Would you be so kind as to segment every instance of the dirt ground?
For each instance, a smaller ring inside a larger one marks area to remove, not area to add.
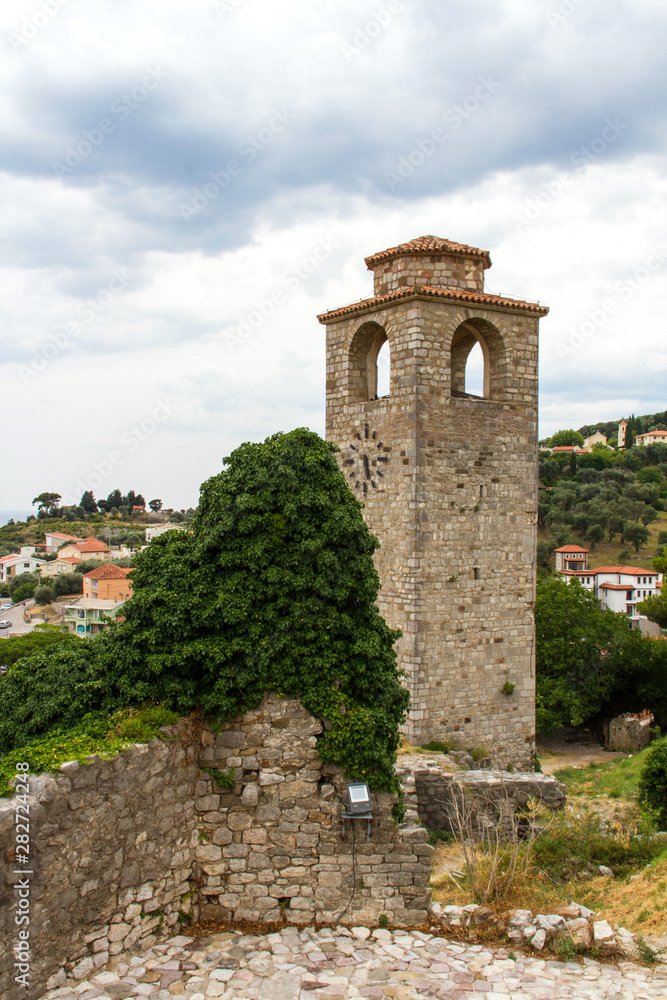
[[[589,730],[564,729],[556,731],[548,737],[537,737],[537,751],[543,773],[550,774],[563,767],[585,767],[591,763],[599,764],[611,762],[615,759],[629,757],[629,753],[605,750]]]

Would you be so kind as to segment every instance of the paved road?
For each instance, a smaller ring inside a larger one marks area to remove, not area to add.
[[[32,632],[35,623],[28,624],[24,622],[23,617],[24,611],[34,606],[34,600],[31,599],[26,602],[22,602],[12,607],[11,609],[0,612],[0,620],[12,621],[12,627],[9,629],[0,630],[0,638],[7,638]],[[0,603],[9,603],[9,599],[0,599]]]
[[[224,932],[197,940],[181,935],[146,950],[120,954],[106,964],[103,954],[96,968],[91,957],[83,960],[68,978],[61,972],[58,986],[45,995],[52,1000],[175,1000],[328,1000],[480,1000],[481,995],[509,1000],[665,1000],[667,996],[667,967],[660,965],[655,971],[629,962],[603,964],[589,959],[564,963],[536,954],[527,955],[475,945],[465,945],[419,932],[377,930],[371,933],[367,928],[304,930],[289,927],[280,932],[258,937]],[[114,941],[130,927],[115,923]]]

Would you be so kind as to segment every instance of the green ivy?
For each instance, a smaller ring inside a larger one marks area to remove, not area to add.
[[[9,781],[17,776],[16,763],[26,762],[30,765],[29,773],[55,772],[66,761],[86,762],[92,754],[102,758],[113,756],[132,743],[149,741],[159,736],[160,727],[174,722],[178,718],[175,714],[160,707],[150,707],[138,711],[127,709],[116,713],[110,718],[104,713],[89,713],[73,728],[57,727],[44,736],[36,738],[22,747],[15,748],[0,757],[0,796],[9,796],[12,791]]]
[[[410,699],[400,680],[394,645],[401,633],[389,628],[376,607],[380,582],[372,559],[379,542],[368,531],[359,504],[335,461],[337,448],[304,428],[238,447],[226,460],[223,471],[203,484],[192,532],[166,532],[139,554],[133,576],[133,598],[124,607],[124,619],[93,640],[49,650],[16,663],[1,680],[3,713],[0,723],[0,753],[8,752],[52,731],[74,729],[85,712],[112,713],[147,702],[160,703],[182,716],[201,706],[208,717],[221,721],[257,707],[269,691],[300,699],[306,709],[326,722],[318,747],[322,761],[342,766],[350,779],[367,781],[373,790],[399,793],[394,767],[400,728]]]

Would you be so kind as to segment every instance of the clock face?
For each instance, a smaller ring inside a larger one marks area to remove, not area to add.
[[[384,476],[384,467],[388,461],[388,456],[382,453],[383,443],[378,437],[377,432],[370,430],[366,423],[363,433],[359,431],[348,447],[348,456],[343,459],[344,470],[351,485],[357,492],[364,493],[377,488]]]

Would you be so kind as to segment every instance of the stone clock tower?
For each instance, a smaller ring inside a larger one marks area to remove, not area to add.
[[[341,448],[340,463],[350,485],[364,504],[365,522],[382,543],[375,559],[382,586],[379,607],[389,624],[404,632],[397,649],[412,700],[406,735],[416,744],[447,738],[463,749],[482,746],[498,765],[532,769],[534,744],[534,602],[537,496],[537,375],[538,321],[548,310],[538,304],[484,293],[484,271],[492,265],[488,252],[432,236],[425,236],[365,258],[374,276],[374,297],[319,315],[327,331],[327,437]],[[465,373],[468,354],[479,343],[485,361],[483,397],[466,392]],[[390,393],[378,398],[377,357],[386,342],[390,351]]]

